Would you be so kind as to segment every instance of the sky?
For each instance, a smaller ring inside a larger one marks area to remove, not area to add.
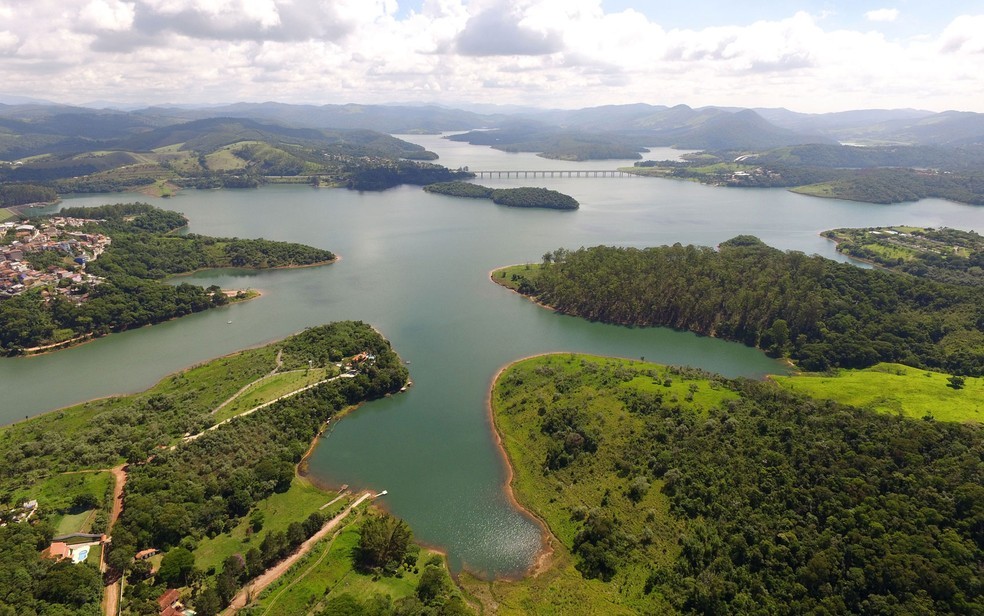
[[[854,0],[805,0],[797,2],[642,0],[0,0],[0,97],[26,96],[70,104],[110,101],[118,104],[209,104],[272,101],[309,104],[376,103],[489,104],[565,108],[634,103],[701,106],[778,107],[812,113],[874,108],[909,108],[984,112],[984,0]]]

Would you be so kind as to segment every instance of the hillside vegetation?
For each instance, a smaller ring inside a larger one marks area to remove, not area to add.
[[[741,342],[796,361],[803,370],[820,371],[832,368],[864,368],[879,362],[893,362],[965,375],[984,375],[984,289],[945,284],[889,272],[863,269],[815,256],[774,250],[752,237],[740,236],[722,244],[719,249],[678,245],[646,249],[598,247],[544,254],[544,265],[534,268],[517,267],[498,272],[493,278],[562,312],[595,320],[626,325],[667,326]]]
[[[696,613],[701,614],[818,613],[840,614],[921,613],[973,614],[982,609],[976,570],[982,558],[984,507],[984,439],[979,426],[907,419],[877,414],[784,392],[772,383],[722,379],[695,371],[635,362],[562,354],[526,360],[510,366],[496,381],[491,399],[495,421],[515,472],[513,486],[519,500],[545,520],[560,544],[553,568],[537,577],[515,582],[469,583],[503,614]]]
[[[26,492],[39,499],[41,525],[16,524],[0,530],[6,548],[0,558],[0,608],[24,614],[42,601],[70,604],[81,614],[99,614],[99,574],[81,567],[68,572],[37,554],[50,538],[52,529],[44,523],[55,513],[55,504],[40,487],[60,473],[106,468],[130,461],[124,512],[114,530],[108,562],[117,573],[128,572],[130,609],[142,608],[162,593],[166,582],[182,587],[190,578],[197,543],[233,529],[266,499],[292,490],[294,505],[311,501],[309,489],[298,487],[294,468],[326,420],[350,406],[400,390],[408,374],[386,340],[367,324],[360,322],[341,322],[309,329],[284,341],[212,361],[168,377],[144,393],[89,402],[0,428],[0,504],[11,506]],[[215,422],[212,410],[242,387],[274,369],[279,351],[284,363],[322,366],[367,351],[375,355],[375,363],[361,367],[357,376],[325,383],[225,425],[192,441],[181,442],[184,434],[200,432]],[[260,560],[248,559],[254,575],[271,558],[282,555],[299,533],[311,534],[325,519],[306,512],[293,530],[270,522],[269,541],[255,541]],[[180,567],[174,579],[164,571],[151,581],[147,562],[133,563],[136,550],[150,547],[169,551],[170,561],[191,561],[191,568]],[[200,570],[194,598],[195,605],[218,586],[232,582],[234,590],[247,570],[241,553],[237,573],[220,582],[224,570]],[[65,578],[54,591],[48,585],[49,571]],[[94,577],[96,590],[90,591],[83,573]],[[2,585],[18,579],[16,592]]]
[[[884,268],[947,283],[977,286],[984,286],[984,239],[978,233],[946,228],[939,229],[908,227],[880,227],[876,228],[850,229],[845,228],[824,231],[821,235],[836,242],[838,252],[874,263]]]

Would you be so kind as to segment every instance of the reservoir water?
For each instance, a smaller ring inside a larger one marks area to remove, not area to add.
[[[338,264],[318,268],[263,272],[225,270],[195,274],[193,282],[264,291],[256,300],[105,338],[46,356],[0,360],[0,424],[91,398],[145,389],[170,372],[243,348],[272,341],[313,325],[340,319],[362,319],[379,328],[407,362],[415,385],[408,393],[373,402],[343,420],[317,448],[310,462],[311,473],[326,483],[389,490],[380,503],[410,523],[419,539],[447,550],[452,564],[492,576],[522,573],[541,547],[538,526],[510,505],[503,490],[507,468],[494,444],[486,408],[488,386],[499,367],[522,357],[550,351],[586,352],[697,366],[729,375],[760,376],[783,368],[759,352],[739,345],[659,328],[633,329],[592,323],[551,313],[488,281],[488,271],[500,265],[538,261],[546,250],[603,244],[643,247],[677,242],[715,245],[738,234],[754,234],[773,246],[840,258],[818,232],[826,228],[904,224],[984,229],[984,209],[937,200],[885,206],[804,197],[776,189],[727,189],[653,178],[540,178],[481,181],[492,187],[539,185],[569,193],[581,202],[581,210],[569,212],[504,208],[488,202],[426,194],[418,187],[399,187],[378,194],[282,185],[244,191],[185,191],[168,200],[129,195],[98,195],[67,199],[65,205],[90,205],[139,199],[186,213],[193,233],[296,241],[330,249],[344,257]],[[597,169],[632,164],[624,161],[561,162],[451,142],[433,135],[408,138],[440,154],[443,165],[479,169]],[[646,157],[667,158],[679,153],[661,150]]]

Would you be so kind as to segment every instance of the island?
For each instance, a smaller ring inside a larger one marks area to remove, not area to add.
[[[848,229],[844,228],[825,231],[820,234],[835,242],[838,251],[853,258],[872,263],[880,267],[948,283],[980,286],[984,285],[984,239],[977,232],[945,228],[936,229],[907,226]]]
[[[544,254],[541,264],[512,266],[493,272],[492,279],[563,313],[609,323],[634,326],[666,326],[735,341],[759,348],[773,356],[790,358],[801,370],[822,371],[838,368],[868,368],[880,362],[893,362],[965,376],[984,376],[984,287],[955,285],[887,271],[863,269],[817,256],[774,250],[752,236],[738,236],[714,248],[678,245],[641,249],[598,246],[571,251],[562,249]]]
[[[494,381],[490,397],[493,421],[512,470],[511,488],[519,502],[545,523],[554,538],[539,575],[514,582],[486,582],[462,575],[464,588],[501,613],[609,614],[798,612],[862,613],[888,604],[901,612],[952,613],[984,607],[976,586],[976,565],[983,556],[978,529],[984,493],[980,483],[981,460],[964,452],[980,450],[984,443],[980,425],[913,419],[867,411],[790,392],[769,381],[732,380],[691,368],[669,367],[638,361],[563,353],[522,360],[505,368]],[[947,549],[918,549],[945,541]]]
[[[252,295],[234,292],[229,294],[215,286],[206,288],[186,283],[164,284],[168,277],[208,268],[234,267],[258,269],[298,267],[331,263],[337,258],[329,251],[294,243],[214,237],[173,233],[187,225],[185,216],[138,202],[87,208],[64,208],[58,215],[37,217],[25,222],[0,222],[0,353],[8,356],[63,348],[94,337],[160,322],[219,306]]]
[[[579,208],[579,202],[572,197],[560,192],[544,188],[526,187],[503,189],[494,189],[472,183],[456,181],[450,182],[435,183],[424,186],[424,190],[431,193],[460,197],[482,199],[491,199],[494,203],[510,207],[555,209],[564,210],[574,210]]]
[[[0,541],[6,553],[0,560],[0,594],[20,613],[100,613],[101,570],[106,570],[108,600],[119,597],[119,580],[124,579],[123,613],[155,613],[179,603],[205,616],[212,616],[227,606],[259,605],[274,614],[293,614],[313,597],[322,607],[396,603],[421,610],[447,604],[448,614],[471,614],[449,577],[442,556],[415,544],[406,523],[366,506],[380,494],[320,489],[304,476],[305,459],[319,436],[363,402],[399,392],[408,382],[408,372],[389,343],[367,323],[347,321],[310,328],[284,340],[210,361],[167,377],[146,392],[91,401],[0,428]]]

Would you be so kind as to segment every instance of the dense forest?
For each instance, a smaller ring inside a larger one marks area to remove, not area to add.
[[[491,199],[494,203],[511,207],[538,208],[571,210],[578,209],[579,203],[572,197],[563,193],[545,188],[527,187],[504,189],[493,189],[467,182],[444,182],[424,186],[425,191],[433,193],[459,197]]]
[[[609,580],[619,589],[615,601],[646,613],[749,614],[776,613],[856,614],[979,613],[983,610],[978,570],[984,554],[984,438],[979,425],[903,419],[792,395],[767,382],[722,379],[691,370],[563,354],[524,361],[509,368],[496,383],[492,399],[497,423],[517,472],[519,497],[550,523],[584,578]],[[589,603],[598,599],[585,581],[566,591],[580,594],[579,613],[593,613]],[[544,595],[539,601],[563,599]]]
[[[945,228],[884,227],[886,228],[840,229],[825,231],[820,234],[836,242],[838,252],[871,262],[885,268],[946,283],[979,286],[984,286],[984,239],[977,232]]]
[[[58,197],[57,193],[54,189],[49,187],[31,184],[4,184],[0,183],[0,207],[7,207],[35,203],[44,203],[56,201]]]
[[[546,253],[543,268],[515,270],[507,284],[562,312],[594,320],[629,325],[668,326],[737,341],[764,349],[774,356],[790,356],[805,370],[820,371],[835,367],[860,368],[886,361],[968,375],[984,375],[984,291],[979,287],[960,287],[883,271],[867,270],[815,256],[772,249],[751,236],[740,236],[722,244],[719,251],[708,248],[678,245],[646,249],[602,247]]]
[[[158,209],[146,204],[132,203],[86,208],[65,208],[60,215],[101,220],[86,226],[87,231],[108,234],[112,239],[111,247],[85,268],[87,272],[105,279],[101,284],[77,283],[69,287],[67,294],[48,297],[34,289],[0,302],[0,353],[17,354],[23,349],[90,334],[101,335],[163,321],[226,304],[229,299],[216,287],[205,288],[185,283],[174,285],[158,282],[168,276],[205,268],[224,267],[268,268],[308,265],[329,262],[335,258],[332,252],[299,244],[261,240],[224,239],[195,235],[172,235],[168,233],[186,225],[187,221],[181,214]]]

